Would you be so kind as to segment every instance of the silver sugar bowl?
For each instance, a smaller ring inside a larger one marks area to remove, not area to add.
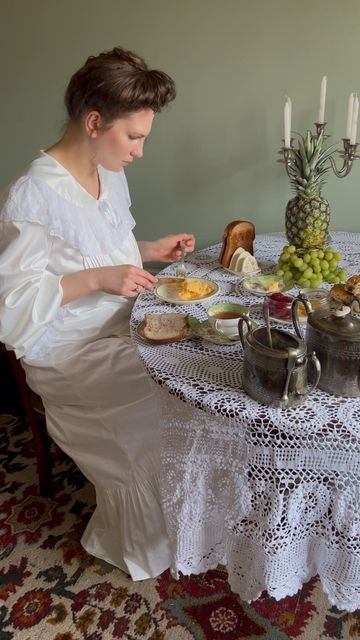
[[[251,322],[247,316],[243,315],[239,321],[239,333],[244,352],[243,387],[247,394],[260,403],[273,407],[285,409],[300,405],[306,400],[307,396],[316,386],[320,377],[320,364],[315,353],[308,354],[305,342],[301,338],[282,330],[263,327],[253,329]],[[310,377],[314,378],[310,385],[308,381]],[[312,377],[308,370],[312,369]]]

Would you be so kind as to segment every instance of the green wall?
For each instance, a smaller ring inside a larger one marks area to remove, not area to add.
[[[339,142],[345,134],[347,99],[351,91],[360,91],[360,0],[348,0],[172,0],[0,0],[0,67],[1,89],[0,111],[1,143],[0,187],[6,184],[41,148],[45,148],[59,137],[65,118],[62,102],[64,90],[70,76],[88,56],[119,44],[143,54],[149,64],[167,71],[176,80],[179,96],[167,112],[157,116],[143,159],[134,163],[127,171],[139,239],[184,230],[196,233],[199,247],[219,241],[225,225],[234,218],[252,219],[258,232],[283,229],[285,205],[291,194],[284,167],[276,162],[283,135],[283,107],[285,94],[291,96],[293,105],[293,129],[301,132],[312,127],[317,117],[321,76],[328,75],[326,119],[331,142]],[[351,174],[343,180],[330,175],[324,193],[332,207],[332,229],[360,230],[359,202],[360,165],[357,161]]]

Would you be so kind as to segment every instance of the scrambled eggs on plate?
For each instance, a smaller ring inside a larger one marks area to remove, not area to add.
[[[175,278],[165,278],[159,278],[159,282],[155,289],[155,294],[161,299],[169,302],[188,303],[199,301],[214,295],[218,290],[218,285],[214,282],[203,279],[187,278],[183,279]]]
[[[179,291],[178,296],[183,300],[193,300],[205,297],[213,291],[213,286],[201,280],[195,280],[184,279],[179,285]]]

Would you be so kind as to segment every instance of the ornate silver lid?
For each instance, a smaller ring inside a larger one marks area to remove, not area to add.
[[[360,342],[360,320],[350,313],[350,307],[346,306],[342,306],[344,307],[324,313],[320,313],[314,312],[309,314],[308,321],[309,325],[323,333],[344,340],[351,342]]]

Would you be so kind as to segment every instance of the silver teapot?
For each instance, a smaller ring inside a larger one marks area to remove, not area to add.
[[[318,387],[331,394],[347,397],[360,397],[360,320],[351,314],[351,308],[346,306],[336,309],[313,310],[306,296],[301,291],[292,304],[292,317],[296,334],[302,338],[298,313],[298,306],[301,302],[305,307],[308,316],[305,340],[309,351],[315,350],[321,364],[321,375]]]
[[[306,400],[307,396],[316,386],[319,380],[321,371],[319,361],[314,353],[308,354],[305,342],[294,335],[282,330],[267,327],[253,328],[248,316],[244,315],[239,320],[239,333],[244,352],[243,387],[247,394],[259,402],[269,406],[284,409],[300,405]],[[308,383],[309,374],[308,365],[313,368],[313,380],[311,384]]]

